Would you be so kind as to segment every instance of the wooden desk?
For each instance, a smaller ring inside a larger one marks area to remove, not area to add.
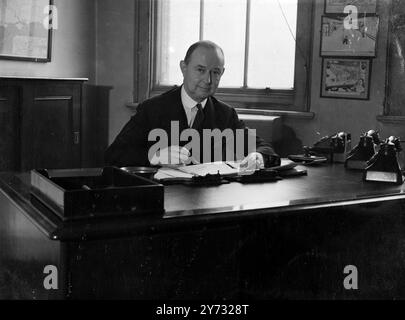
[[[124,216],[63,223],[45,208],[34,206],[30,201],[28,173],[1,173],[0,180],[0,298],[20,298],[29,299],[62,298],[209,299],[247,298],[252,299],[296,298],[309,299],[405,298],[405,224],[404,220],[405,186],[363,182],[359,172],[345,170],[341,164],[307,168],[309,176],[289,178],[277,182],[245,185],[234,183],[212,187],[189,187],[178,185],[165,187],[165,215]],[[344,268],[348,265],[355,265],[359,273],[359,290],[344,290]],[[58,290],[44,290],[43,283],[45,276],[43,270],[46,265],[55,265],[58,269]]]

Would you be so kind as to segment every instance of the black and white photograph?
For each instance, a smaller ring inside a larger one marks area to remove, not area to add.
[[[135,319],[261,318],[259,309],[271,315],[279,301],[405,300],[405,104],[405,1],[270,0],[0,0],[0,301],[63,300],[129,300]],[[283,305],[283,315],[295,309]]]

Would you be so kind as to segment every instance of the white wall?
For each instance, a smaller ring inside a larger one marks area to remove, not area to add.
[[[95,0],[55,0],[54,3],[57,9],[58,15],[58,29],[53,31],[52,42],[52,53],[51,62],[47,63],[4,60],[0,60],[0,76],[44,77],[72,77],[89,78],[90,82],[93,82],[95,78],[95,12]]]
[[[96,64],[96,85],[111,86],[109,106],[110,104],[109,117],[109,142],[111,143],[123,126],[129,119],[131,115],[130,110],[126,107],[126,103],[132,102],[133,98],[134,78],[134,20],[135,16],[134,9],[134,0],[99,0],[96,5],[97,29]]]

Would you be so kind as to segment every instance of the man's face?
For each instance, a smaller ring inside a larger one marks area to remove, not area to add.
[[[220,50],[202,47],[198,47],[191,55],[189,63],[187,64],[182,60],[180,64],[184,79],[184,87],[189,96],[195,101],[200,102],[210,96],[214,95],[219,84],[222,75],[224,71],[224,58]]]

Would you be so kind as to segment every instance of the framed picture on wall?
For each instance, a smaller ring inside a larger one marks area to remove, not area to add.
[[[376,57],[376,47],[379,22],[379,16],[365,16],[357,20],[357,28],[347,29],[344,22],[345,17],[334,17],[322,16],[322,27],[320,56],[346,56],[369,57]]]
[[[322,68],[321,91],[321,97],[336,98],[354,99],[369,100],[369,93],[371,69],[371,59],[357,59],[328,57],[323,59]]]
[[[7,0],[0,0],[0,59],[19,60],[42,62],[49,62],[51,59],[51,43],[53,19],[56,13],[54,12],[53,0],[15,0],[11,1]]]
[[[325,14],[343,14],[345,7],[351,5],[356,7],[358,14],[371,14],[376,13],[377,0],[325,0]]]

